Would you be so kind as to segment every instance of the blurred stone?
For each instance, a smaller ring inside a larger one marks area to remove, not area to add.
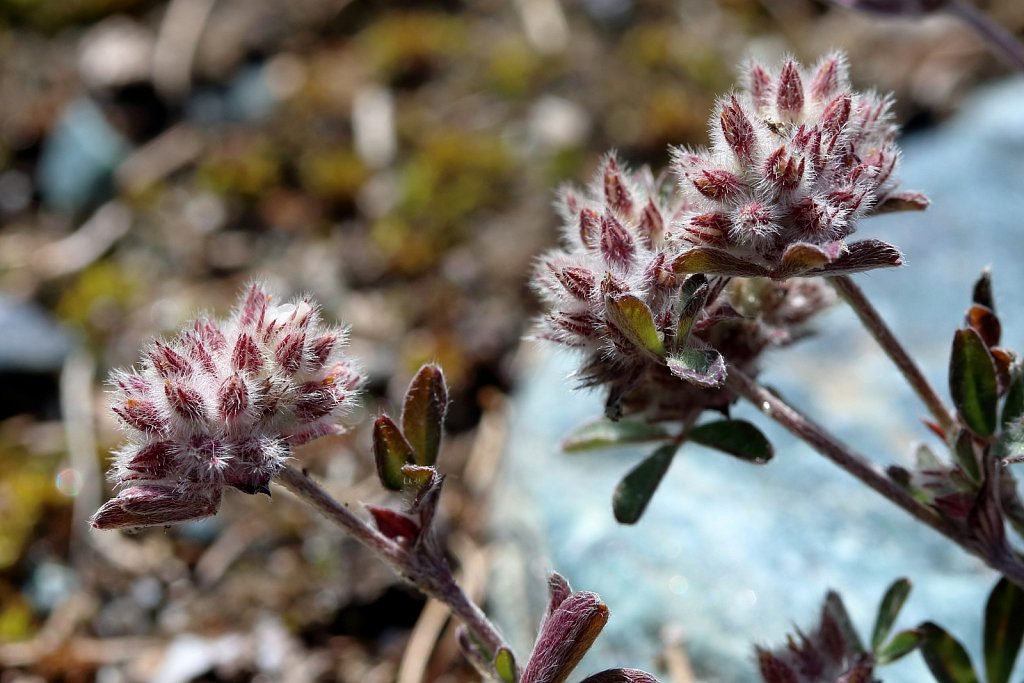
[[[617,526],[609,505],[615,485],[651,448],[568,455],[559,452],[559,441],[574,427],[601,414],[601,396],[572,391],[565,378],[577,359],[545,351],[531,366],[520,391],[503,475],[494,503],[494,530],[505,547],[491,591],[503,623],[520,648],[528,649],[544,602],[544,573],[555,567],[578,589],[598,591],[611,609],[610,623],[579,671],[586,674],[611,665],[655,668],[662,625],[677,625],[700,680],[756,681],[753,644],[780,645],[793,624],[812,623],[827,589],[840,591],[861,634],[869,633],[879,601],[888,583],[907,575],[915,586],[896,628],[910,627],[928,618],[942,624],[963,641],[979,663],[983,609],[996,575],[953,544],[922,527],[741,402],[733,413],[763,426],[778,452],[771,464],[758,468],[689,444],[681,450],[641,522],[634,527]],[[905,141],[904,186],[926,192],[935,203],[927,213],[891,215],[863,222],[862,234],[890,239],[907,253],[908,267],[857,278],[944,395],[949,347],[982,267],[992,265],[997,304],[1009,348],[1024,343],[1024,271],[1018,262],[1024,243],[1019,217],[1024,191],[1013,179],[1024,177],[1024,132],[1012,123],[1024,106],[1024,81],[1016,80],[980,92],[953,122]],[[833,429],[841,438],[882,463],[910,464],[914,441],[935,441],[920,423],[926,411],[848,311],[838,306],[818,320],[819,335],[767,362],[762,380]],[[909,683],[929,679],[919,656],[914,655],[877,673],[889,683]]]
[[[37,183],[45,204],[52,209],[74,215],[98,205],[110,196],[112,172],[131,150],[129,142],[109,124],[100,108],[89,98],[78,98],[67,107],[44,142],[37,170]]]
[[[71,347],[71,338],[67,331],[63,328],[40,307],[0,295],[0,372],[25,372],[45,374],[59,372]]]

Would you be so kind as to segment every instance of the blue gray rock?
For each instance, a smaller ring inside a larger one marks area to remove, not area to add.
[[[779,645],[794,624],[811,626],[827,589],[840,590],[861,633],[869,633],[877,603],[890,581],[909,576],[916,585],[897,627],[910,627],[927,618],[945,625],[966,644],[979,665],[982,609],[996,575],[929,529],[919,525],[743,404],[734,413],[760,424],[777,447],[776,460],[764,467],[751,466],[689,444],[680,452],[640,524],[627,528],[616,525],[610,511],[611,492],[618,481],[650,448],[570,456],[559,453],[558,442],[574,426],[601,413],[601,396],[572,391],[566,378],[576,362],[569,353],[544,350],[531,361],[516,401],[504,471],[494,503],[493,529],[502,542],[491,598],[520,651],[527,651],[544,599],[544,573],[556,567],[578,588],[600,592],[613,614],[605,632],[579,670],[582,675],[613,664],[655,669],[662,626],[679,626],[700,681],[756,682],[751,645]],[[1019,259],[1024,252],[1024,132],[1019,113],[1024,110],[1024,81],[1015,80],[980,91],[953,122],[905,140],[904,185],[927,193],[935,201],[928,213],[885,216],[862,223],[861,234],[894,242],[907,253],[908,267],[856,277],[935,382],[945,393],[949,345],[970,298],[970,288],[983,267],[991,266],[1007,346],[1024,349],[1024,270]],[[910,463],[914,442],[934,440],[920,423],[926,412],[846,309],[839,305],[819,320],[820,335],[768,359],[762,379],[879,463]],[[917,654],[878,673],[889,683],[931,681]]]
[[[131,144],[108,123],[101,109],[90,98],[81,98],[68,105],[44,143],[37,171],[37,183],[47,207],[70,214],[76,214],[98,205],[109,196],[112,185],[112,175],[117,166],[131,151]]]

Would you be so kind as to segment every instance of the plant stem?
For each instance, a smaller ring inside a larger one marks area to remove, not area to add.
[[[1000,53],[1017,70],[1024,72],[1024,47],[1014,34],[995,22],[977,8],[969,3],[962,0],[949,0],[945,6],[949,12],[966,23],[991,47]]]
[[[911,387],[927,407],[940,426],[947,435],[953,435],[956,430],[956,421],[954,417],[899,341],[860,288],[849,276],[835,276],[827,279],[845,301],[849,304],[864,326],[898,368]]]
[[[919,521],[937,531],[984,561],[1019,586],[1024,587],[1024,565],[1013,556],[1000,556],[984,555],[964,529],[915,499],[910,493],[891,479],[868,459],[847,446],[815,422],[763,387],[737,368],[729,366],[726,384],[731,390],[752,403],[768,416],[837,465],[848,472]]]
[[[443,557],[435,559],[415,552],[381,534],[357,516],[346,506],[335,499],[308,475],[287,465],[276,477],[276,481],[350,534],[359,542],[385,562],[401,576],[423,592],[443,602],[482,644],[494,654],[499,648],[508,646],[496,628],[457,583]]]

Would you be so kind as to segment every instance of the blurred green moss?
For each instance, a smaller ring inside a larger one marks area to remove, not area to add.
[[[511,152],[500,138],[489,134],[446,130],[430,134],[400,170],[399,200],[393,212],[377,221],[372,230],[372,240],[388,257],[395,269],[404,274],[413,274],[429,267],[442,257],[446,249],[459,242],[473,229],[471,217],[478,210],[496,207],[509,200],[516,167]]]
[[[420,11],[386,13],[358,35],[358,48],[380,80],[395,84],[414,84],[428,77],[445,62],[462,53],[467,31],[464,19],[438,12]]]
[[[55,308],[56,316],[67,324],[84,332],[92,343],[98,343],[117,331],[118,323],[133,306],[140,295],[141,283],[113,261],[99,261],[89,266],[72,278],[62,290]]]

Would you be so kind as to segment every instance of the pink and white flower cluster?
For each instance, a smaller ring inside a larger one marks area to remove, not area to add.
[[[872,92],[861,93],[852,90],[844,57],[833,53],[809,71],[790,59],[774,72],[753,61],[746,66],[743,88],[719,100],[711,120],[711,149],[675,151],[673,165],[687,209],[675,226],[674,237],[681,248],[691,245],[699,247],[678,265],[687,272],[701,264],[701,272],[743,276],[761,275],[779,278],[802,275],[847,273],[901,264],[899,251],[874,239],[847,245],[844,240],[855,231],[859,219],[874,212],[925,208],[928,202],[921,194],[897,192],[896,172],[900,158],[889,97]]]
[[[349,410],[364,379],[359,370],[342,354],[346,341],[344,331],[322,325],[316,304],[305,298],[276,306],[262,285],[252,285],[231,317],[225,321],[198,319],[171,341],[155,341],[144,353],[141,370],[115,371],[112,380],[116,388],[113,408],[129,438],[117,454],[110,475],[121,490],[96,513],[91,522],[97,528],[135,527],[167,524],[215,515],[225,486],[248,493],[269,492],[269,484],[290,455],[292,447],[322,436],[343,432],[337,420]]]
[[[803,321],[831,300],[819,282],[799,278],[842,274],[902,264],[898,249],[875,239],[846,243],[859,219],[873,212],[924,208],[928,201],[919,194],[898,192],[895,173],[899,160],[889,98],[851,90],[843,57],[832,54],[808,72],[790,59],[774,72],[753,62],[746,69],[746,87],[719,101],[712,122],[712,149],[675,152],[672,166],[677,182],[654,178],[649,171],[631,172],[610,154],[587,191],[564,190],[559,204],[563,219],[563,246],[544,255],[533,280],[546,308],[538,336],[584,351],[586,357],[578,375],[584,385],[608,387],[608,414],[643,413],[650,419],[678,419],[698,408],[726,409],[732,395],[722,387],[730,364],[752,375],[762,350],[800,337]],[[729,278],[769,278],[771,285],[727,286]]]

